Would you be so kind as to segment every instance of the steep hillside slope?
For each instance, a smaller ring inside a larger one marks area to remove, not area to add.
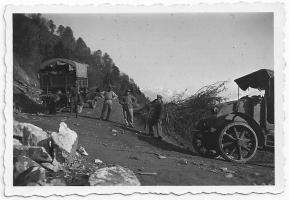
[[[65,58],[89,65],[88,72],[89,89],[94,89],[98,88],[103,91],[108,85],[112,85],[113,90],[119,95],[122,95],[126,89],[131,89],[138,100],[138,103],[144,105],[148,100],[140,90],[136,83],[126,74],[121,72],[108,53],[104,53],[100,50],[95,51],[91,51],[82,38],[75,38],[73,34],[73,30],[60,24],[57,28],[52,21],[41,16],[41,14],[13,14],[13,70],[14,90],[13,88],[15,106],[26,111],[35,109],[35,111],[40,109],[33,108],[34,103],[37,107],[41,104],[38,75],[40,64],[46,60],[53,58]]]

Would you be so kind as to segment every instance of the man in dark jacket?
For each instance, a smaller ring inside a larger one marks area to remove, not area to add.
[[[150,103],[150,111],[148,123],[149,127],[149,133],[150,135],[158,138],[159,139],[161,139],[162,131],[161,121],[163,110],[163,104],[162,97],[161,95],[157,95],[157,99],[156,99]]]
[[[73,86],[70,91],[70,99],[71,109],[71,113],[75,111],[76,115],[76,117],[78,117],[78,113],[79,113],[81,109],[80,109],[83,103],[83,102],[82,98],[80,94],[79,87],[78,83],[76,82]]]

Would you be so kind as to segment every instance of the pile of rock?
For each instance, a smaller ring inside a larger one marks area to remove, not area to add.
[[[76,133],[68,128],[64,122],[61,123],[58,133],[53,132],[49,133],[34,125],[27,123],[21,123],[14,120],[13,129],[13,149],[14,179],[14,185],[22,186],[27,185],[45,185],[49,184],[46,179],[46,170],[57,172],[62,170],[65,162],[69,161],[70,157],[75,154],[78,142],[78,138]]]
[[[88,154],[82,146],[78,144],[78,134],[72,130],[63,122],[60,123],[59,132],[49,132],[29,123],[21,123],[17,121],[14,121],[13,128],[13,170],[13,182],[14,186],[25,186],[66,185],[140,185],[139,181],[132,171],[126,168],[119,166],[109,166],[103,163],[94,163],[85,158]]]

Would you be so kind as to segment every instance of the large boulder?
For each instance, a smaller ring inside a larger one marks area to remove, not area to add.
[[[78,137],[76,132],[68,128],[68,127],[65,122],[61,122],[60,125],[59,131],[58,133],[54,132],[51,135],[52,139],[52,143],[54,151],[54,156],[56,160],[62,163],[66,160],[64,159],[70,159],[73,155],[74,157],[77,147],[78,141]]]
[[[31,167],[30,167],[26,170],[20,174],[18,176],[13,182],[13,185],[16,186],[36,186],[40,185],[45,182],[46,177],[46,173],[45,169],[40,166],[33,166]]]
[[[126,168],[117,165],[117,166],[102,168],[95,171],[89,178],[89,184],[92,186],[140,186],[140,183],[138,179],[132,171]]]
[[[53,160],[51,157],[44,148],[45,147],[32,146],[28,146],[17,145],[13,146],[13,158],[20,156],[25,156],[30,158],[35,161],[40,163],[43,162],[52,162]]]
[[[24,156],[17,156],[19,157],[14,157],[13,160],[13,180],[15,180],[19,175],[20,174],[25,171],[29,168],[35,166],[35,167],[39,167],[40,165],[28,157]]]
[[[21,138],[21,141],[23,145],[30,146],[40,146],[44,147],[47,151],[50,151],[50,144],[51,138],[50,140],[50,135],[42,129],[32,124],[28,123],[22,123],[15,121],[14,120],[13,129],[13,136],[18,139]]]

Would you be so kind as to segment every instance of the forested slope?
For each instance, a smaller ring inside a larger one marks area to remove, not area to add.
[[[67,26],[60,25],[57,27],[52,20],[47,19],[41,16],[41,14],[13,14],[13,40],[14,80],[21,80],[31,85],[38,86],[37,74],[40,64],[47,59],[56,58],[65,58],[88,64],[89,66],[88,70],[89,88],[99,87],[102,91],[109,83],[111,85],[116,93],[120,95],[128,88],[133,90],[134,94],[138,99],[139,103],[144,103],[147,99],[133,80],[126,74],[121,72],[108,53],[104,53],[100,50],[92,51],[86,44],[84,40],[80,37],[76,39],[73,34],[73,30]]]

